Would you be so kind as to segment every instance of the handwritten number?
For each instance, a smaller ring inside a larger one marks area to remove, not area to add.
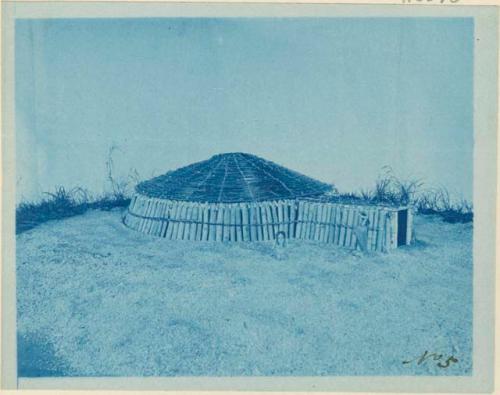
[[[451,356],[446,360],[445,364],[444,364],[440,362],[436,365],[439,366],[441,368],[446,368],[450,366],[450,363],[457,363],[458,361],[458,359],[457,359],[452,356]]]
[[[448,357],[444,363],[442,362],[443,354],[431,353],[426,350],[422,355],[411,360],[406,360],[401,363],[408,364],[416,361],[416,365],[420,365],[429,360],[438,361],[437,366],[441,368],[447,368],[453,363],[457,363],[458,359],[453,356]]]

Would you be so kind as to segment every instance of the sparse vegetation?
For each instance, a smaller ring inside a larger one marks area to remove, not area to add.
[[[321,199],[349,204],[378,204],[394,206],[401,206],[412,205],[418,213],[426,215],[440,215],[446,223],[465,223],[473,221],[473,205],[466,200],[454,201],[445,188],[431,189],[423,189],[424,183],[420,180],[402,180],[397,178],[390,168],[385,168],[384,174],[378,178],[372,190],[363,189],[356,193],[341,193],[334,187],[331,192]],[[109,210],[116,207],[127,207],[130,201],[128,197],[128,190],[131,185],[137,184],[139,177],[134,169],[126,180],[118,180],[113,176],[114,168],[112,154],[117,148],[113,145],[109,151],[107,163],[107,178],[113,192],[94,198],[85,190],[81,188],[67,190],[63,187],[59,187],[53,192],[46,193],[47,197],[40,202],[23,202],[16,209],[16,233],[21,233],[49,220],[60,219],[82,214],[91,209]]]
[[[56,187],[55,192],[45,192],[45,197],[41,201],[33,202],[22,202],[16,208],[16,234],[26,231],[48,221],[70,217],[82,214],[91,209],[110,210],[116,207],[127,207],[130,201],[127,191],[130,186],[136,184],[139,177],[136,170],[132,169],[130,174],[127,179],[117,179],[114,175],[114,169],[113,154],[118,148],[114,144],[109,150],[106,163],[107,173],[107,179],[112,191],[99,196],[93,196],[86,190],[82,188],[76,188],[69,190],[62,186]]]
[[[429,191],[426,193],[422,194],[416,199],[415,206],[418,212],[422,214],[436,214],[441,216],[445,222],[455,223],[459,222],[462,223],[473,222],[473,208],[471,203],[463,199],[459,201],[455,202],[452,201],[447,190],[443,188]]]
[[[38,202],[22,202],[16,209],[16,235],[51,220],[60,219],[82,214],[91,209],[109,210],[115,207],[126,207],[130,201],[127,197],[119,193],[118,194],[112,193],[92,199],[86,191],[80,188],[76,188],[68,191],[63,187],[58,187],[55,191],[46,193],[47,197]]]
[[[412,205],[418,213],[426,215],[438,215],[442,217],[445,222],[454,223],[465,223],[473,221],[473,208],[471,203],[465,200],[455,201],[450,197],[449,193],[445,188],[429,189],[423,189],[424,183],[420,180],[401,180],[394,175],[391,168],[386,167],[383,175],[377,179],[375,186],[373,190],[362,190],[357,193],[339,193],[333,194],[327,198],[332,201],[355,204],[378,204],[394,206],[401,206]]]

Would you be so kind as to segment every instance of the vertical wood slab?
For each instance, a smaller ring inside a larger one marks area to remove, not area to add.
[[[315,236],[315,240],[317,241],[321,241],[323,228],[322,220],[324,207],[322,203],[316,203],[316,217],[315,221],[316,223]]]
[[[317,212],[317,229],[315,233],[316,235],[316,240],[320,242],[322,241],[323,234],[324,232],[324,228],[323,219],[325,207],[323,203],[318,203],[317,206],[318,207]]]
[[[385,223],[387,211],[382,208],[377,210],[376,221],[376,234],[375,245],[374,250],[381,252],[384,250],[385,235],[386,227]]]
[[[138,208],[140,200],[140,196],[137,196],[136,194],[136,198],[133,207],[129,207],[128,210],[128,212],[132,214],[138,214]],[[137,217],[135,217],[132,215],[131,214],[130,219],[134,218],[134,221],[129,222],[132,224],[133,224],[133,227],[136,231],[137,229],[137,225],[135,220],[137,220]]]
[[[151,199],[148,199],[146,203],[146,208],[144,217],[146,217],[143,220],[143,225],[141,230],[142,232],[147,234],[149,225],[149,219],[151,211],[152,211],[153,203]]]
[[[268,203],[266,209],[267,209],[269,224],[270,222],[270,232],[269,230],[271,240],[274,240],[277,232],[275,228],[275,223],[277,222],[277,218],[275,218],[275,213],[274,208],[272,203]]]
[[[164,237],[164,230],[166,226],[167,221],[168,207],[168,202],[167,200],[163,200],[160,211],[159,215],[162,220],[160,221],[160,225],[158,231],[158,236],[163,237]]]
[[[225,241],[225,235],[227,228],[227,226],[225,226],[226,214],[226,205],[223,203],[219,203],[220,217],[219,216],[220,220],[216,222],[220,222],[220,240],[218,241]]]
[[[375,251],[377,251],[379,247],[379,239],[381,239],[380,235],[382,234],[381,229],[383,222],[384,215],[381,208],[376,208],[374,211],[373,227],[372,248]]]
[[[255,206],[252,202],[249,205],[249,213],[250,233],[250,239],[255,242],[257,238],[256,233],[256,217]]]
[[[248,221],[247,225],[249,241],[254,241],[254,233],[253,235],[254,230],[252,228],[252,218],[251,205],[250,203],[246,205],[247,217],[247,221]]]
[[[333,218],[332,223],[332,229],[330,238],[329,243],[336,244],[336,239],[338,232],[339,212],[339,208],[337,204],[333,204],[332,207],[333,207],[333,211],[332,218]]]
[[[143,208],[144,204],[144,199],[140,195],[135,202],[133,214],[142,215]],[[142,219],[138,217],[133,217],[134,219],[133,221],[134,229],[140,232],[141,230],[141,225]]]
[[[392,250],[397,248],[397,244],[398,224],[398,214],[397,210],[393,210],[393,214],[391,220],[391,246]]]
[[[286,235],[286,238],[289,239],[291,238],[291,225],[290,227],[291,213],[292,213],[290,201],[283,201],[282,210],[283,208],[283,213],[284,231]]]
[[[233,242],[237,241],[236,234],[236,205],[234,204],[230,204],[230,241]]]
[[[248,208],[246,204],[242,204],[242,216],[243,240],[246,241],[250,241],[250,234],[249,223],[248,212]]]
[[[209,205],[208,203],[208,225],[209,223],[208,230],[207,241],[215,241],[216,237],[216,224],[217,208],[215,204],[210,203]]]
[[[406,236],[407,234],[406,241],[406,245],[408,245],[412,244],[413,236],[413,223],[414,211],[413,207],[409,206],[407,208],[408,212],[407,217],[407,231]]]
[[[301,239],[301,235],[303,224],[302,225],[304,208],[304,203],[303,201],[299,201],[298,203],[297,201],[297,215],[296,213],[297,222],[295,228],[294,238]]]
[[[284,232],[285,228],[284,227],[284,214],[283,212],[284,204],[282,200],[277,201],[279,202],[274,203],[277,221],[278,223],[277,232]]]
[[[179,240],[183,240],[184,233],[184,229],[186,224],[185,222],[187,211],[187,206],[185,203],[181,203],[181,208],[179,217],[179,221],[177,224],[177,232],[176,239]]]
[[[224,225],[223,232],[223,241],[225,242],[229,242],[231,237],[231,228],[232,230],[231,221],[231,208],[229,204],[224,204],[224,212],[223,221]]]
[[[193,204],[187,203],[186,202],[185,208],[186,206],[183,220],[184,224],[184,227],[182,235],[182,240],[189,240],[190,231],[191,225],[192,205]]]
[[[202,206],[202,223],[201,240],[206,241],[208,241],[209,223],[210,219],[209,218],[209,205],[205,202]]]
[[[308,220],[309,214],[308,216],[309,206],[309,202],[305,201],[307,202],[303,202],[303,213],[301,230],[300,239],[305,240],[307,239],[308,231]]]
[[[311,202],[307,202],[305,208],[305,223],[304,236],[304,240],[310,240],[311,238],[311,231],[312,227],[311,225],[313,209],[312,204]]]
[[[272,219],[271,208],[269,204],[270,203],[264,203],[264,205],[266,216],[266,222],[268,234],[268,238],[269,240],[273,240],[274,238],[274,233],[272,223]]]
[[[320,203],[319,206],[320,210],[319,211],[319,228],[320,226],[319,232],[319,236],[318,240],[323,243],[325,240],[328,228],[327,214],[328,212],[328,205],[325,203]]]
[[[207,225],[206,232],[206,241],[214,241],[215,239],[215,224],[214,226],[215,218],[214,205],[210,203],[207,203],[206,213],[205,211],[206,218],[205,220]]]
[[[153,211],[151,217],[151,223],[149,231],[149,234],[154,235],[156,235],[156,230],[160,223],[157,219],[159,216],[158,212],[160,203],[159,199],[154,199]]]
[[[195,202],[196,203],[192,203],[191,220],[191,224],[189,234],[189,240],[193,241],[198,240],[196,236],[197,236],[198,219],[199,205],[199,204]]]
[[[155,218],[156,218],[154,222],[153,233],[155,236],[159,236],[161,230],[162,222],[162,214],[161,214],[163,206],[163,200],[161,199],[157,199],[157,203],[155,211]]]
[[[316,211],[317,208],[315,203],[311,203],[309,206],[308,221],[308,239],[310,240],[314,240],[315,233],[315,229]]]
[[[262,221],[262,215],[260,203],[255,205],[256,217],[258,226],[256,227],[257,233],[257,240],[260,241],[264,240],[263,226]]]
[[[371,217],[370,229],[371,233],[370,246],[370,250],[372,251],[376,251],[377,249],[377,238],[379,223],[379,221],[381,217],[380,211],[382,211],[378,208],[376,207],[371,209]]]
[[[144,216],[146,212],[147,206],[147,204],[149,200],[146,198],[141,198],[140,204],[139,206],[139,210],[138,214],[142,216]]]
[[[315,240],[317,241],[321,241],[322,233],[322,227],[323,229],[322,222],[323,210],[323,206],[321,203],[317,203],[316,206],[316,216],[315,220],[316,224],[315,235]]]
[[[221,204],[217,204],[216,207],[215,220],[216,224],[215,235],[215,241],[222,241],[222,228],[223,214],[223,210]]]
[[[391,217],[392,213],[388,210],[386,209],[384,210],[385,216],[384,221],[385,229],[383,233],[383,248],[384,252],[389,252],[391,249],[391,231],[392,223]]]
[[[349,245],[351,234],[351,228],[352,214],[352,210],[350,205],[349,205],[347,206],[346,207],[347,212],[346,223],[346,232],[345,239],[343,245],[345,247],[349,247]]]
[[[373,223],[374,225],[373,218],[373,208],[369,207],[363,207],[363,211],[367,214],[368,225],[367,240],[367,248],[368,252],[373,250],[372,246],[373,232]]]
[[[339,237],[337,245],[340,246],[344,246],[345,242],[346,233],[347,213],[346,207],[343,205],[341,205],[341,217],[340,228]]]
[[[175,239],[173,240],[182,240],[182,236],[184,233],[184,219],[186,216],[186,207],[184,203],[180,203],[179,206],[179,210],[177,210],[177,221],[175,224],[174,229]]]
[[[357,206],[352,206],[351,209],[352,213],[351,224],[350,223],[351,232],[348,247],[352,249],[355,248],[356,244],[355,226],[358,224],[359,216],[359,210]]]
[[[237,205],[236,212],[236,222],[238,225],[236,229],[237,233],[237,237],[238,241],[244,241],[243,234],[243,222],[242,205],[241,203]]]
[[[324,207],[323,224],[324,229],[323,236],[321,241],[326,244],[328,241],[331,226],[331,205],[326,203],[323,204]]]
[[[202,220],[202,216],[203,204],[201,203],[196,203],[195,209],[196,208],[194,215],[195,215],[194,220],[196,221],[195,228],[194,236],[194,240],[201,241],[202,239],[202,227],[203,225]]]
[[[263,240],[266,241],[270,239],[269,236],[267,213],[266,208],[264,203],[260,203],[259,205],[261,217],[262,224]]]
[[[321,207],[321,211],[320,222],[321,222],[320,229],[319,241],[324,242],[327,231],[327,218],[328,206],[323,203],[319,206]]]
[[[338,205],[336,204],[332,204],[332,209],[331,224],[330,237],[328,241],[329,243],[334,244],[335,244],[335,237],[337,233],[338,213]]]
[[[278,219],[276,207],[275,202],[271,202],[270,204],[269,202],[270,211],[270,215],[272,226],[272,237],[273,241],[276,237],[277,232],[278,234],[278,224],[279,220]]]
[[[175,222],[174,222],[177,215],[177,212],[179,208],[177,202],[173,201],[172,200],[172,205],[169,218],[170,218],[168,227],[167,228],[166,238],[170,240],[173,240],[174,236],[174,230]]]
[[[229,217],[228,214],[228,208],[227,204],[223,203],[219,204],[219,205],[221,212],[221,241],[226,242],[228,238],[229,232],[229,228],[226,221],[227,221]]]
[[[159,217],[158,213],[159,203],[160,205],[159,199],[153,199],[153,210],[151,214],[151,222],[150,226],[149,231],[148,233],[152,235],[156,235],[156,231],[158,224],[159,226],[159,222],[155,219]]]
[[[162,211],[164,203],[163,199],[158,199],[158,202],[156,210],[156,216],[157,220],[155,222],[154,234],[156,237],[160,236],[161,232],[162,222]]]
[[[306,229],[304,237],[305,240],[312,240],[314,235],[312,232],[312,222],[314,219],[313,215],[314,213],[314,208],[313,203],[309,202],[307,202],[306,217]]]
[[[344,205],[339,205],[339,215],[340,213],[339,222],[339,229],[337,244],[339,246],[344,246],[345,242],[347,226],[347,213],[348,215],[347,207]]]
[[[218,218],[219,218],[218,223],[220,223],[220,240],[218,241],[224,241],[225,233],[227,229],[225,225],[226,207],[227,206],[223,203],[219,203],[219,213],[220,211]]]
[[[328,229],[326,241],[326,243],[331,243],[334,238],[335,228],[335,223],[336,217],[335,219],[336,211],[336,206],[330,203],[329,204],[329,211],[328,220],[329,224]]]
[[[312,203],[310,207],[311,208],[310,213],[309,220],[310,218],[309,227],[309,239],[312,240],[316,240],[315,236],[316,234],[316,229],[317,215],[318,207],[317,203]]]
[[[172,239],[174,223],[172,220],[175,218],[178,205],[173,201],[170,202],[169,215],[169,220],[166,231],[165,238],[169,240],[171,240]]]
[[[386,225],[386,229],[384,233],[385,237],[385,251],[389,253],[392,249],[392,242],[393,224],[393,220],[394,214],[393,216],[392,210],[387,209],[386,212],[386,217],[385,221]]]
[[[140,210],[142,203],[142,199],[141,199],[137,201],[134,210],[134,214],[140,215]],[[135,230],[140,231],[140,218],[135,218],[134,224],[134,228]]]
[[[381,251],[382,249],[383,238],[384,226],[384,222],[385,214],[382,208],[376,208],[374,215],[374,228],[373,249],[376,251]]]
[[[150,199],[146,199],[148,200],[145,200],[144,209],[144,217],[140,220],[142,221],[142,225],[141,232],[143,233],[147,233],[148,217],[151,207],[152,204],[151,203]]]
[[[151,206],[148,216],[148,220],[146,224],[146,233],[148,234],[152,234],[152,231],[154,227],[156,221],[154,220],[157,203],[157,199],[152,198],[151,200],[150,198]]]
[[[185,229],[187,228],[186,218],[187,216],[187,212],[189,205],[185,203],[182,203],[181,207],[180,216],[180,221],[178,225],[178,229],[177,238],[179,240],[184,240],[185,233]]]
[[[169,224],[170,205],[171,205],[169,201],[167,199],[165,202],[163,211],[162,216],[164,219],[162,223],[161,231],[160,232],[160,236],[166,238],[167,228]]]
[[[297,222],[298,210],[298,202],[296,201],[290,201],[289,204],[289,235],[290,239],[295,238],[295,234]]]
[[[346,221],[346,216],[347,212],[346,209],[344,205],[340,205],[339,207],[340,211],[339,232],[337,243],[338,246],[343,246],[344,241],[345,237],[346,229],[345,225]]]
[[[357,238],[355,230],[355,227],[359,225],[360,223],[360,210],[359,206],[353,206],[352,211],[353,209],[353,215],[351,227],[351,234],[350,245],[349,245],[351,249],[355,249],[357,245]]]
[[[322,240],[322,242],[327,243],[329,238],[329,236],[331,229],[331,217],[332,207],[331,205],[326,203],[325,205],[324,203],[325,210],[323,219],[324,227],[324,232]]]
[[[147,210],[147,207],[148,201],[142,198],[139,207],[139,213],[138,213],[141,217],[139,220],[138,227],[138,231],[143,233],[143,229],[145,220],[143,217],[144,217]]]
[[[192,204],[191,223],[189,239],[193,241],[199,240],[197,237],[197,229],[199,220],[198,219],[198,215],[200,204],[195,202]]]
[[[177,202],[173,201],[172,200],[171,205],[169,212],[169,223],[167,227],[166,236],[167,239],[172,240],[174,236],[174,227],[175,223],[174,221],[177,215],[177,212],[179,208]]]

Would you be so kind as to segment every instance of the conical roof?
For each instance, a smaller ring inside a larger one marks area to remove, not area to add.
[[[251,154],[241,153],[226,153],[216,155],[207,160],[195,163],[138,184],[136,188],[137,192],[150,197],[173,200],[218,203],[229,203],[248,202],[300,198],[320,195],[330,190],[331,186]]]

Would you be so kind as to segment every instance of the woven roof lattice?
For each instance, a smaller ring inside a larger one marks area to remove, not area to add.
[[[216,155],[207,160],[195,163],[143,182],[137,185],[136,189],[138,193],[154,198],[185,201],[217,203],[233,203],[267,201],[317,196],[331,190],[331,186],[279,165],[275,163],[250,154],[242,153],[227,153]]]

